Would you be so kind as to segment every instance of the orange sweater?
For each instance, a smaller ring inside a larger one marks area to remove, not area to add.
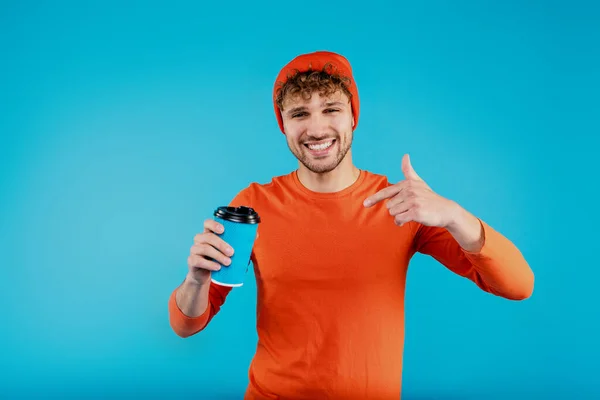
[[[533,274],[519,250],[507,239],[481,220],[485,236],[484,248],[478,253],[465,252],[445,229],[428,227],[412,222],[401,227],[396,226],[383,201],[371,208],[363,208],[363,199],[390,184],[385,177],[362,170],[359,179],[351,186],[337,193],[315,193],[302,186],[295,172],[276,178],[264,185],[254,183],[240,192],[230,205],[248,205],[256,209],[262,220],[252,256],[257,284],[257,322],[258,346],[249,370],[249,385],[244,399],[315,399],[324,398],[347,399],[396,399],[400,398],[404,337],[404,306],[405,282],[409,260],[417,252],[431,255],[449,269],[473,281],[483,290],[511,299],[523,299],[532,291]],[[210,291],[210,303],[205,313],[195,318],[186,317],[177,306],[173,292],[169,301],[170,322],[174,331],[183,338],[201,331],[219,311],[231,289],[212,284]]]

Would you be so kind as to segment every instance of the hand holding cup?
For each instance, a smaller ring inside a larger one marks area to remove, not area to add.
[[[206,219],[204,222],[204,231],[194,237],[194,243],[191,247],[188,259],[188,274],[187,279],[193,283],[202,285],[210,281],[212,271],[219,271],[224,266],[229,266],[232,262],[231,258],[234,253],[233,248],[218,235],[224,234],[224,225],[213,219]]]

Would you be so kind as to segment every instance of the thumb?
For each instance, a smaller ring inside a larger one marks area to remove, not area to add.
[[[406,179],[414,180],[423,181],[413,168],[411,164],[409,155],[405,154],[403,157],[402,162],[402,170]]]

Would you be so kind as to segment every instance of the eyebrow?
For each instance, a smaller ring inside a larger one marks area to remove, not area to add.
[[[339,101],[330,101],[321,104],[321,107],[342,106],[345,104]],[[307,106],[298,106],[300,107],[295,107],[286,112],[288,113],[286,114],[290,115],[294,113],[307,110]]]

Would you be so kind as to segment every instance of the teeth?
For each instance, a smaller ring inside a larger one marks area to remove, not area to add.
[[[328,148],[332,145],[333,141],[331,141],[327,142],[318,144],[309,144],[308,147],[312,150],[324,150]]]

